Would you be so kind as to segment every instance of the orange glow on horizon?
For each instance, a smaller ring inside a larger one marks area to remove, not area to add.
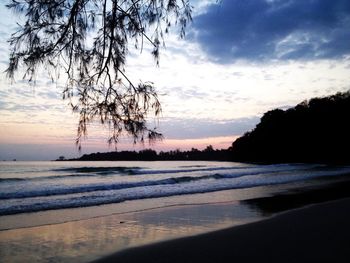
[[[202,150],[208,146],[208,145],[212,145],[214,149],[226,149],[232,145],[233,141],[234,141],[240,136],[223,136],[219,137],[214,137],[194,139],[166,139],[162,142],[156,144],[160,144],[155,146],[155,148],[161,150],[164,148],[166,150],[172,150],[176,149],[185,150],[189,150],[192,148],[196,148],[200,150]]]

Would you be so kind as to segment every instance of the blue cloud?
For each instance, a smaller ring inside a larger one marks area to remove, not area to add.
[[[208,7],[207,12],[194,18],[194,32],[190,37],[197,41],[212,60],[222,63],[227,63],[239,59],[243,59],[255,61],[262,61],[274,59],[299,59],[308,60],[328,58],[338,58],[350,53],[350,0],[344,0],[243,0],[224,0],[217,4],[213,4]]]

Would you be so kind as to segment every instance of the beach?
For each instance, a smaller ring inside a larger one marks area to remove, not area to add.
[[[349,225],[350,219],[350,198],[347,198],[306,207],[283,213],[261,221],[201,235],[174,240],[126,250],[110,256],[96,262],[102,263],[115,262],[239,262],[347,262],[350,257],[350,229]]]
[[[346,198],[350,198],[350,167],[301,164],[285,164],[267,165],[215,162],[77,162],[18,162],[14,163],[2,163],[1,169],[0,192],[0,257],[3,262],[45,262],[82,263],[100,260],[123,262],[209,262],[241,261],[246,257],[253,257],[243,262],[255,261],[254,256],[269,261],[289,262],[279,258],[314,254],[313,250],[321,249],[323,254],[327,252],[318,242],[329,248],[328,252],[340,258],[342,247],[349,245],[343,237],[348,231],[347,225],[349,205]],[[336,200],[343,200],[343,205],[339,206]],[[305,243],[305,248],[295,247]],[[304,251],[309,247],[310,253]],[[329,206],[318,205],[324,203]]]
[[[0,67],[3,73],[0,81],[0,263],[140,263],[227,263],[350,262],[350,126],[346,121],[350,115],[350,0],[248,0],[244,1],[184,0],[58,0],[54,1],[6,0],[0,7]]]

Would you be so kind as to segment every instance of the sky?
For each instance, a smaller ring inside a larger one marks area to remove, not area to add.
[[[132,80],[137,82],[141,80],[154,82],[162,104],[162,116],[157,120],[149,120],[150,126],[158,125],[158,129],[164,134],[164,140],[151,145],[134,145],[129,138],[122,138],[118,146],[118,150],[137,150],[145,148],[152,148],[158,151],[179,149],[184,150],[195,148],[202,149],[211,144],[217,149],[228,148],[236,138],[255,127],[264,112],[277,108],[286,109],[310,98],[324,96],[350,90],[350,0],[232,0],[208,1],[191,1],[194,8],[192,24],[188,27],[185,39],[179,39],[174,29],[166,37],[166,47],[161,50],[159,68],[155,65],[154,60],[146,48],[143,52],[132,51],[127,59],[126,69]],[[114,147],[109,147],[106,141],[109,133],[108,128],[95,124],[90,126],[87,140],[83,141],[81,154],[75,147],[75,140],[78,116],[72,113],[67,101],[62,100],[62,82],[52,83],[44,71],[38,74],[35,87],[30,85],[18,75],[15,83],[11,83],[3,72],[7,68],[9,53],[8,37],[16,30],[16,22],[22,19],[4,8],[5,1],[0,2],[0,160],[51,160],[63,155],[69,158],[77,157],[84,153],[114,151]]]

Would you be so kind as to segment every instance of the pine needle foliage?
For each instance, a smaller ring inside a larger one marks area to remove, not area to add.
[[[184,37],[187,24],[192,20],[191,16],[192,8],[188,0],[12,0],[6,5],[10,9],[25,16],[25,21],[11,37],[9,41],[12,50],[10,56],[9,65],[6,71],[9,78],[13,79],[19,68],[25,68],[24,78],[30,82],[34,82],[36,74],[42,67],[46,69],[53,81],[57,81],[58,76],[57,72],[66,72],[66,83],[63,93],[63,99],[68,99],[73,111],[79,114],[76,143],[80,150],[82,140],[87,134],[87,129],[90,124],[96,121],[108,126],[112,132],[107,142],[117,145],[119,139],[122,134],[132,135],[134,143],[143,142],[147,138],[150,142],[163,137],[157,130],[148,128],[146,120],[150,113],[158,117],[161,112],[161,105],[153,83],[147,82],[133,83],[128,76],[125,67],[127,55],[131,43],[137,49],[143,50],[145,41],[152,45],[151,53],[159,64],[159,50],[170,27],[175,24],[179,29],[180,37]]]

